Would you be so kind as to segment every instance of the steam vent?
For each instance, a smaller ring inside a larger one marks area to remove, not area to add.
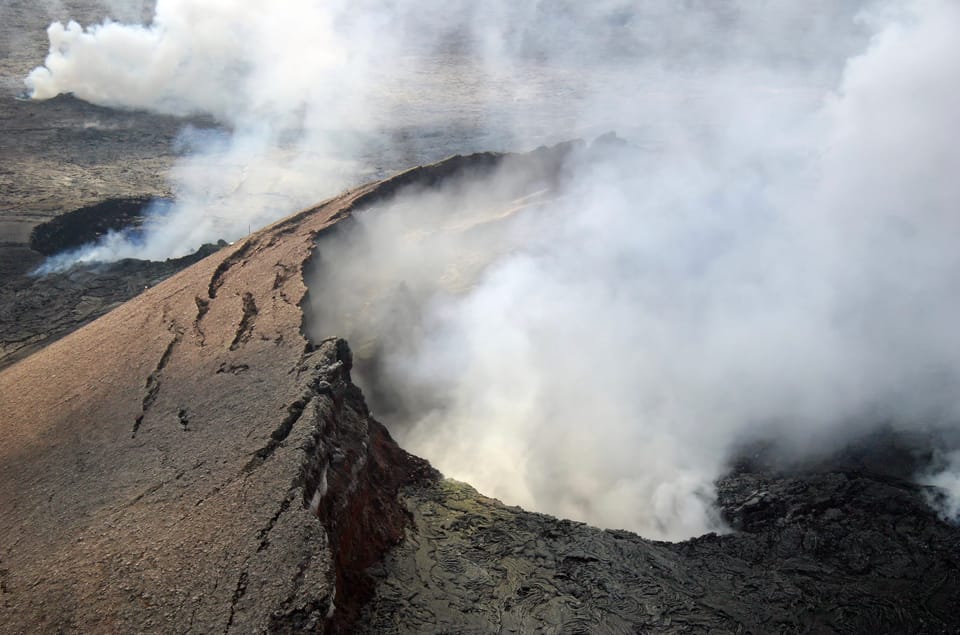
[[[0,9],[0,482],[0,633],[960,633],[960,362],[955,331],[960,152],[946,131],[960,109],[960,8],[952,2],[898,3],[892,13],[855,0],[752,9],[733,2],[681,8],[670,2],[595,8],[496,1],[483,8],[397,2],[348,8],[297,1],[276,10],[243,0],[226,12],[199,1],[29,3],[10,0]]]

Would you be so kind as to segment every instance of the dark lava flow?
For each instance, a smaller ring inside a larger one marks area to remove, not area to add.
[[[139,228],[146,215],[155,210],[161,210],[172,202],[168,199],[147,197],[109,199],[99,203],[67,212],[35,227],[31,234],[30,247],[45,256],[52,256],[96,241],[111,231],[124,231]]]

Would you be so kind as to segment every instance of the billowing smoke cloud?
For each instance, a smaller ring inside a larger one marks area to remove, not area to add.
[[[140,242],[116,235],[74,255],[76,260],[111,260],[127,257],[158,259],[186,254],[205,242],[234,238],[359,181],[465,149],[502,144],[516,117],[514,110],[537,102],[537,78],[532,78],[533,93],[516,101],[515,80],[504,73],[487,74],[477,49],[496,48],[494,24],[498,11],[479,17],[468,4],[433,2],[432,8],[413,2],[294,1],[270,6],[254,1],[161,0],[149,25],[106,22],[86,28],[75,22],[52,24],[48,30],[51,51],[44,64],[25,78],[29,94],[39,100],[67,92],[95,104],[180,115],[209,114],[227,130],[219,139],[187,130],[183,142],[191,151],[171,176],[178,206]],[[460,46],[470,47],[471,53],[446,50]],[[496,117],[498,124],[487,127],[486,117]]]
[[[158,0],[152,19],[141,25],[107,21],[84,28],[74,21],[49,26],[50,54],[26,79],[28,92],[37,100],[68,92],[93,103],[180,115],[211,114],[227,131],[219,141],[185,132],[191,152],[171,177],[178,206],[139,243],[117,235],[75,255],[78,260],[109,260],[126,257],[158,259],[186,254],[206,242],[239,237],[254,228],[361,181],[458,152],[487,149],[512,149],[617,128],[653,143],[673,129],[704,125],[700,113],[719,77],[738,86],[744,99],[789,100],[832,72],[861,35],[850,19],[856,4],[819,1],[798,11],[783,1],[760,13],[735,3],[628,2],[560,3],[384,0],[295,0],[278,4],[245,1]],[[143,11],[143,2],[109,1],[110,16],[123,19]],[[761,66],[751,62],[760,56],[770,61]]]
[[[939,464],[935,465],[930,471],[920,477],[920,482],[933,487],[929,495],[930,503],[939,510],[942,517],[947,521],[956,523],[960,522],[960,451],[953,451],[939,458]]]
[[[175,174],[178,205],[136,251],[155,258],[177,255],[203,242],[233,237],[359,179],[456,152],[533,145],[615,129],[632,142],[571,154],[559,190],[517,166],[430,192],[410,193],[358,217],[355,236],[320,244],[313,291],[317,335],[345,334],[366,366],[361,380],[406,447],[431,459],[440,469],[508,502],[656,537],[679,538],[714,529],[713,483],[739,444],[772,438],[801,455],[833,447],[881,423],[912,427],[955,425],[960,374],[957,234],[960,152],[950,137],[960,108],[960,8],[945,0],[906,2],[629,2],[584,3],[391,1],[261,4],[160,0],[151,25],[51,26],[52,55],[27,81],[36,99],[66,91],[105,105],[215,115],[226,132],[187,134],[192,150]]]
[[[412,193],[360,217],[355,239],[321,244],[315,288],[317,329],[343,332],[353,340],[376,406],[389,420],[405,422],[397,432],[407,448],[431,458],[441,469],[509,502],[661,538],[681,538],[720,527],[712,510],[713,483],[741,443],[773,440],[797,457],[828,451],[880,425],[917,429],[955,426],[960,412],[960,350],[957,333],[960,256],[951,246],[960,223],[960,187],[951,177],[960,165],[960,151],[946,134],[960,105],[960,56],[956,55],[960,16],[953,5],[930,3],[879,27],[864,53],[849,60],[835,89],[816,102],[797,98],[773,113],[715,83],[708,86],[726,125],[664,141],[653,149],[618,147],[570,158],[562,191],[546,197],[537,179],[518,191],[519,166],[440,193]],[[945,487],[957,478],[948,465],[929,482]]]
[[[222,124],[224,133],[185,130],[181,140],[186,156],[171,174],[177,205],[140,240],[116,234],[74,255],[77,260],[113,260],[126,257],[157,259],[181,256],[220,238],[233,239],[341,188],[353,158],[338,154],[327,133],[349,136],[352,123],[364,120],[363,97],[353,84],[352,71],[365,78],[363,68],[371,63],[360,50],[347,57],[342,36],[332,32],[332,15],[308,2],[294,2],[269,10],[261,3],[172,1],[159,1],[150,25],[128,25],[109,21],[85,29],[76,23],[53,23],[48,30],[51,48],[45,66],[35,69],[25,81],[32,96],[41,100],[65,92],[98,104],[181,115],[210,114]]]

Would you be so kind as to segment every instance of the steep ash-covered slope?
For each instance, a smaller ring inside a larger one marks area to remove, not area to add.
[[[302,318],[298,304],[305,291],[299,272],[313,245],[313,235],[333,223],[366,188],[255,235],[185,271],[0,375],[4,444],[0,483],[3,589],[3,632],[181,631],[260,630],[289,613],[317,622],[330,611],[335,581],[327,534],[305,506],[302,471],[311,464],[303,449],[325,427],[350,421],[361,428],[352,440],[367,444],[385,431],[368,419],[361,398],[350,384],[343,352],[332,340],[315,349],[300,334]],[[328,524],[362,544],[379,544],[354,528],[351,518]],[[399,449],[384,440],[390,461],[381,461],[382,469],[406,473]],[[355,480],[366,476],[361,468],[377,445],[349,455]],[[350,592],[340,589],[338,605],[349,606]],[[345,442],[334,450],[348,452]]]
[[[10,365],[90,322],[218,249],[218,245],[206,245],[194,254],[180,258],[163,261],[153,261],[129,259],[109,264],[95,263],[75,266],[67,271],[38,276],[30,275],[12,276],[0,286],[0,370]]]
[[[504,161],[532,162],[538,189],[569,146],[524,157],[485,154],[451,159],[355,190],[266,228],[190,267],[85,327],[0,373],[0,435],[0,631],[7,632],[795,632],[951,632],[960,627],[955,609],[960,601],[960,534],[925,505],[920,488],[900,478],[841,461],[811,473],[744,466],[719,483],[720,506],[738,532],[669,545],[508,507],[460,483],[442,479],[425,462],[402,451],[369,411],[352,377],[353,356],[346,342],[315,331],[304,337],[304,312],[339,300],[316,287],[308,293],[302,273],[333,227],[348,227],[352,213],[408,187],[428,187],[467,171],[484,171]]]
[[[303,337],[300,303],[306,291],[301,272],[314,247],[315,237],[358,207],[408,184],[427,185],[463,167],[495,163],[495,154],[454,159],[361,188],[277,224],[201,262],[0,374],[4,445],[0,481],[4,631],[191,630],[260,630],[273,623],[320,624],[332,612],[333,625],[350,616],[371,585],[361,574],[400,535],[405,516],[396,510],[395,489],[415,473],[434,478],[423,462],[406,456],[368,415],[358,390],[349,383],[349,350],[332,339],[315,346]]]

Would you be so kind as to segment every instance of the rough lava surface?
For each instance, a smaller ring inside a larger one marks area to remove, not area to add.
[[[170,196],[169,171],[179,155],[175,141],[186,123],[209,129],[215,124],[208,119],[187,120],[155,115],[141,111],[122,111],[99,107],[67,95],[42,102],[21,99],[24,77],[49,48],[45,38],[38,37],[51,22],[72,17],[88,23],[103,19],[103,5],[85,0],[54,2],[6,0],[0,6],[0,222],[0,370],[101,315],[192,262],[164,263],[128,261],[118,266],[79,267],[69,274],[37,278],[27,274],[42,264],[45,251],[33,239],[38,230],[76,210],[115,201]],[[142,13],[149,17],[153,2],[142,3]],[[69,234],[78,235],[74,226]]]
[[[0,632],[605,632],[955,632],[960,626],[960,530],[940,520],[896,461],[865,461],[851,454],[808,467],[777,468],[759,459],[743,462],[718,484],[720,509],[736,532],[663,544],[505,506],[462,483],[444,479],[424,461],[402,451],[371,413],[351,376],[353,355],[343,339],[308,340],[304,335],[305,267],[314,256],[318,237],[359,210],[408,186],[431,186],[466,169],[498,163],[499,154],[455,158],[356,189],[266,228],[176,274],[95,321],[0,372],[0,435]]]

